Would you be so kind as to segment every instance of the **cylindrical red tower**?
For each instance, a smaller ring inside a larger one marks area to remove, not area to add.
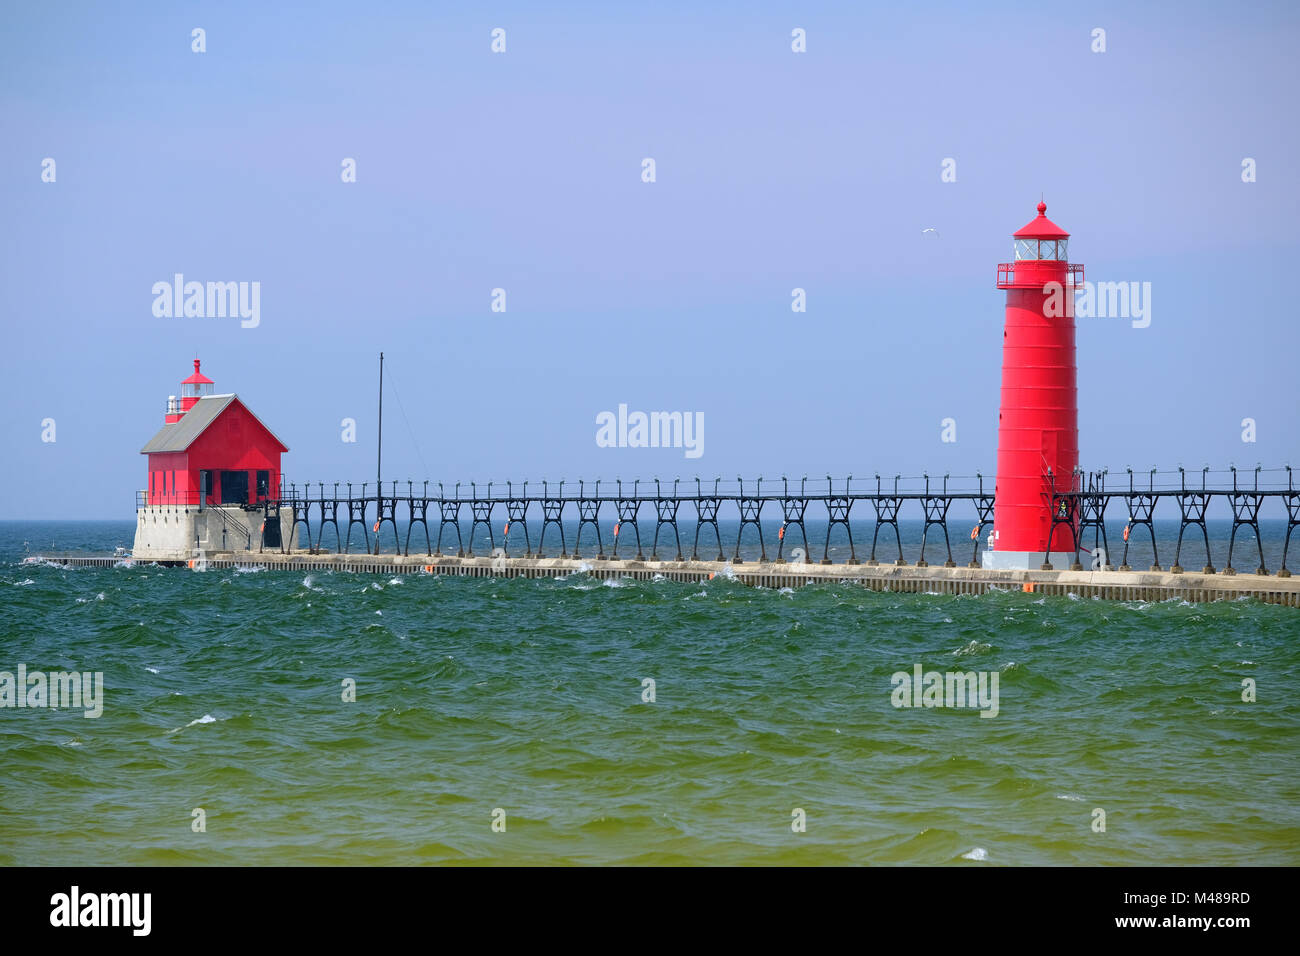
[[[997,288],[1007,290],[992,553],[986,553],[985,566],[1012,568],[1037,567],[1044,560],[1051,523],[1052,491],[1069,492],[1078,460],[1077,376],[1073,293],[1083,279],[1083,265],[1068,263],[1067,247],[1069,235],[1045,216],[1046,204],[1040,201],[1036,218],[1013,235],[1014,262],[998,265]],[[1051,546],[1060,553],[1074,551],[1073,529],[1059,524]]]

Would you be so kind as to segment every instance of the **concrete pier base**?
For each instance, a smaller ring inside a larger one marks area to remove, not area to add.
[[[1199,602],[1246,598],[1300,608],[1300,578],[1246,574],[1229,576],[1194,573],[993,569],[868,565],[754,562],[737,565],[715,561],[662,561],[519,557],[449,557],[289,553],[211,552],[198,561],[156,562],[212,570],[252,567],[295,572],[322,571],[385,574],[421,574],[487,577],[561,577],[581,573],[600,579],[669,580],[698,583],[722,578],[753,586],[781,588],[823,583],[856,584],[872,590],[946,594],[979,594],[994,590],[1113,600],[1161,601],[1175,599]],[[27,559],[76,566],[111,566],[126,563],[120,556],[51,554]],[[137,565],[149,559],[135,558]]]
[[[981,555],[982,567],[988,570],[1041,570],[1043,564],[1050,564],[1053,570],[1070,570],[1076,559],[1074,551],[1064,552],[1054,552],[1049,555],[1039,552],[984,551]],[[1085,567],[1090,567],[1093,559],[1090,551],[1080,550],[1078,561]]]
[[[210,506],[200,509],[196,506],[152,505],[137,508],[137,525],[133,550],[135,558],[142,561],[177,562],[211,553],[250,545],[254,550],[261,540],[263,516],[259,509],[245,510],[237,506]],[[280,511],[281,539],[291,547],[297,543],[291,510]]]

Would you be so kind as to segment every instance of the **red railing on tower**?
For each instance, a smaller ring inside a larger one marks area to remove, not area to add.
[[[997,273],[997,289],[1007,289],[1018,287],[1016,272],[1017,263],[999,263]],[[1064,288],[1068,291],[1074,291],[1084,284],[1084,264],[1068,263],[1065,265]],[[1033,270],[1022,268],[1022,281],[1038,281],[1035,275],[1041,268],[1041,263],[1051,262],[1051,260],[1019,260],[1019,266],[1029,267]]]

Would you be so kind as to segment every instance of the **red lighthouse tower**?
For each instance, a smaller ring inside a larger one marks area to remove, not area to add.
[[[1031,568],[1064,555],[1046,556],[1051,522],[1052,492],[1069,492],[1078,460],[1077,374],[1073,294],[1083,279],[1083,265],[1068,263],[1067,246],[1070,235],[1046,217],[1046,203],[1039,202],[1037,217],[1013,235],[1014,261],[998,266],[997,287],[1006,290],[1005,321],[993,544],[983,559],[987,568]],[[1060,527],[1051,543],[1073,553],[1074,539]]]

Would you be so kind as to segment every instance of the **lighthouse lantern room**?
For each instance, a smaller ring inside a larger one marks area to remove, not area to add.
[[[182,381],[181,396],[178,404],[176,396],[169,396],[166,423],[173,424],[180,419],[181,415],[188,411],[203,397],[213,395],[215,387],[213,381],[202,374],[200,370],[200,360],[196,358],[194,362],[194,373]]]

